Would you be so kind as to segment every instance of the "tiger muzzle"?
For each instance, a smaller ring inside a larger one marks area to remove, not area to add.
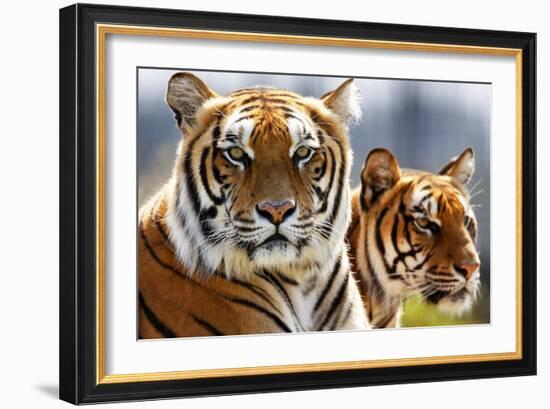
[[[286,219],[294,213],[296,209],[296,205],[295,201],[291,199],[281,200],[264,201],[257,205],[256,209],[258,213],[262,218],[267,219],[271,223],[277,226],[284,222]]]

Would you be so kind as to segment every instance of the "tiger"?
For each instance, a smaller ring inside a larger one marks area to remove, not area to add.
[[[351,78],[320,98],[306,97],[287,90],[261,86],[240,89],[220,96],[192,73],[178,72],[169,79],[165,98],[182,135],[171,177],[139,210],[139,308],[138,335],[140,339],[358,329],[369,329],[359,290],[350,269],[345,236],[351,216],[349,176],[352,157],[348,134],[350,126],[361,118],[360,92]]]
[[[470,195],[466,186],[474,173],[475,164],[473,148],[469,148],[446,164],[437,174],[422,171],[401,169],[394,155],[386,149],[380,148],[371,151],[366,158],[361,173],[361,185],[352,191],[352,220],[348,233],[352,269],[356,272],[370,325],[375,328],[400,327],[403,300],[413,295],[420,295],[423,300],[437,306],[440,310],[459,315],[470,309],[479,293],[480,283],[480,259],[476,248],[477,220],[470,202]]]

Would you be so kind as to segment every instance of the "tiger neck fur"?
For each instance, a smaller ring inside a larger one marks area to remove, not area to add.
[[[402,298],[390,295],[385,291],[373,272],[368,268],[361,268],[359,272],[359,286],[364,300],[365,308],[369,322],[373,328],[380,328],[399,327],[401,312],[402,314]]]
[[[140,209],[140,269],[139,273],[140,293],[140,307],[148,318],[140,329],[140,338],[210,335],[235,335],[248,333],[317,331],[347,329],[369,329],[359,292],[351,274],[346,249],[337,254],[333,265],[323,266],[323,271],[303,276],[296,280],[279,271],[264,270],[248,275],[246,279],[235,277],[228,277],[220,271],[211,272],[206,280],[194,271],[189,271],[177,258],[168,223],[168,193],[163,189]],[[191,314],[191,320],[158,320],[151,308],[161,311],[165,309],[181,311],[184,316],[188,308],[199,309],[202,318],[198,320]],[[203,297],[217,302],[229,303],[234,307],[211,315],[202,309],[206,304]],[[182,300],[181,294],[186,294],[190,287],[201,301],[195,306]],[[330,270],[325,274],[321,274],[326,269]]]
[[[375,273],[366,261],[367,241],[361,238],[366,236],[366,232],[362,232],[361,214],[358,191],[352,193],[352,217],[347,236],[350,249],[350,260],[352,271],[354,271],[356,276],[369,322],[372,328],[377,328],[398,327],[402,310],[402,303],[403,297],[396,296],[388,293],[377,278]]]

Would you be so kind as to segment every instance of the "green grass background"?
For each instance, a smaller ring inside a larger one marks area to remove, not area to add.
[[[490,307],[488,290],[482,289],[476,302],[470,310],[462,315],[458,316],[438,310],[436,306],[424,302],[419,296],[411,297],[404,302],[403,314],[401,318],[401,327],[408,327],[438,326],[451,325],[478,324],[490,323]]]

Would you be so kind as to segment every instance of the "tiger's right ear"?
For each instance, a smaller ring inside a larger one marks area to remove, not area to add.
[[[397,161],[391,152],[382,148],[378,148],[371,151],[366,158],[361,174],[361,205],[365,211],[374,204],[380,197],[383,193],[390,189],[398,182],[401,177],[401,171]]]
[[[472,176],[475,170],[475,160],[473,148],[469,147],[458,156],[451,159],[437,174],[450,176],[454,178],[464,185],[468,183]]]
[[[168,82],[166,97],[166,101],[174,113],[179,127],[183,132],[187,128],[192,127],[196,122],[196,113],[206,101],[219,96],[213,91],[201,80],[193,74],[186,72],[180,72],[173,75]]]
[[[351,123],[357,123],[361,117],[361,94],[358,87],[354,83],[351,78],[343,82],[337,89],[336,89],[323,95],[321,99],[324,105],[337,115],[344,125],[348,125]]]

